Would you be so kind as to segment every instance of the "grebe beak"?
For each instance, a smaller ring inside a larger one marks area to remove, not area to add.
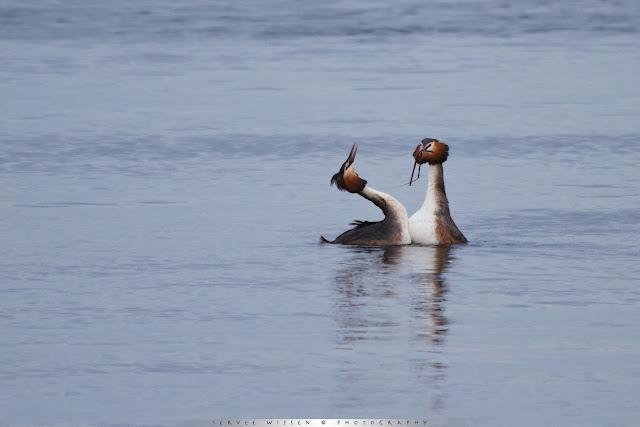
[[[429,144],[424,144],[419,145],[421,146],[420,150],[416,153],[414,154],[414,158],[424,152],[433,152],[433,150],[429,149],[431,147],[431,143],[427,143]]]
[[[410,187],[413,181],[414,182],[413,178],[415,171],[416,164],[418,167],[418,175],[416,181],[420,176],[421,164],[423,163],[422,158],[422,153],[424,152],[428,153],[432,153],[433,151],[429,149],[432,145],[431,141],[428,142],[422,142],[418,145],[414,151],[413,156],[415,161],[410,180],[409,185]]]
[[[356,144],[353,144],[348,158],[346,162],[346,167],[348,167],[354,163],[357,150],[358,148]]]

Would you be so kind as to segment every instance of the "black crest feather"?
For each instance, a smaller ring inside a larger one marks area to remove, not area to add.
[[[330,185],[332,186],[335,184],[337,188],[341,191],[346,191],[345,183],[344,180],[343,175],[343,171],[341,168],[341,171],[333,175],[331,179]]]

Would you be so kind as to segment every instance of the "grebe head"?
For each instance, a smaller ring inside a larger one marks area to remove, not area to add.
[[[361,191],[365,188],[367,181],[360,178],[355,171],[353,165],[357,151],[357,146],[354,144],[348,157],[341,167],[340,171],[331,178],[331,185],[335,184],[338,189],[342,191],[347,191],[353,193],[357,193]]]
[[[416,163],[419,164],[427,163],[432,164],[439,164],[443,163],[447,160],[449,148],[448,145],[441,142],[436,139],[428,138],[424,138],[414,151],[413,155]]]

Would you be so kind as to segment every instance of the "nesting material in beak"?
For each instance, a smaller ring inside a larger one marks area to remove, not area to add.
[[[426,149],[427,145],[423,145],[423,142],[415,148],[413,155],[415,161],[411,176],[409,185],[411,186],[412,183],[416,165],[418,165],[418,175],[416,181],[418,180],[420,176],[421,164],[427,160],[425,158],[423,161],[423,153]]]
[[[429,138],[425,138],[421,142],[415,149],[413,154],[415,161],[410,184],[412,183],[416,164],[420,165],[424,163],[435,164],[439,164],[443,163],[447,160],[449,148],[447,144],[441,142],[435,139]],[[420,167],[419,165],[418,176],[418,180],[420,175]]]

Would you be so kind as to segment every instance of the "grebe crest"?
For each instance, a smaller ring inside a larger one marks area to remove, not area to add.
[[[444,163],[448,157],[449,148],[447,144],[443,143],[436,139],[428,138],[424,138],[414,151],[413,156],[417,164],[421,164],[428,163],[432,165]]]
[[[333,175],[330,182],[331,187],[335,184],[338,189],[342,191],[347,191],[353,193],[359,193],[365,188],[367,181],[360,178],[356,173],[353,165],[357,151],[357,145],[354,144],[347,159],[341,167],[339,172]]]

